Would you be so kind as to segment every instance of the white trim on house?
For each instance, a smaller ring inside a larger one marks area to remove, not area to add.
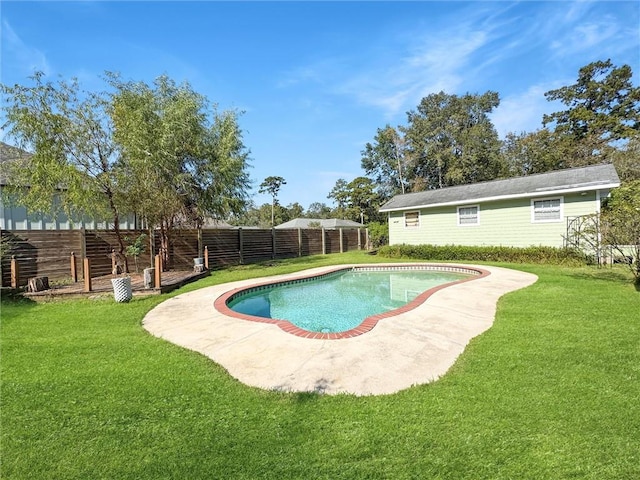
[[[474,227],[480,225],[480,204],[474,205],[465,205],[457,207],[457,225],[461,227]],[[469,212],[460,212],[464,209],[470,210],[475,209],[475,213]]]
[[[410,211],[404,212],[404,228],[410,228],[408,229],[419,228],[420,226],[420,212],[416,210],[417,211]],[[415,214],[415,218],[413,218],[409,219],[407,216]]]
[[[531,223],[556,223],[564,221],[564,196],[552,196],[554,197],[532,198],[530,202],[531,208]],[[557,205],[550,203],[557,200]],[[536,206],[537,202],[541,205]],[[538,215],[542,218],[537,218]]]
[[[462,205],[467,201],[463,200],[459,200],[457,201],[445,202],[405,207],[390,208],[384,209],[380,209],[380,212],[388,212],[408,210],[422,209],[449,206]],[[514,194],[502,195],[473,199],[477,203],[510,199],[525,198],[534,198],[538,196],[543,192],[538,191],[536,192],[529,192],[518,194]],[[570,193],[594,190],[583,186],[578,187],[568,188],[555,191],[544,192],[547,193],[561,195]],[[615,188],[619,186],[619,183],[611,183],[598,185],[598,190],[603,190]]]

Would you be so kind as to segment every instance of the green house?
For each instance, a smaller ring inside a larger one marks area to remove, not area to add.
[[[396,196],[381,207],[379,211],[388,213],[390,244],[413,244],[526,247],[531,246],[562,247],[570,233],[573,219],[600,212],[602,200],[608,196],[611,189],[620,186],[620,180],[612,164],[601,164],[584,167],[561,170],[540,174],[418,192]]]

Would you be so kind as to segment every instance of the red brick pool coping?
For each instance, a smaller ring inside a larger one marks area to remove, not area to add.
[[[268,282],[262,282],[230,290],[219,296],[214,302],[214,307],[218,312],[231,317],[249,321],[276,325],[285,332],[302,338],[325,340],[337,340],[355,337],[371,331],[380,320],[396,316],[414,309],[425,302],[429,297],[441,290],[451,286],[479,279],[490,275],[490,271],[479,268],[463,266],[452,264],[381,264],[377,265],[339,267],[317,274],[306,275],[283,280],[272,280]],[[286,320],[254,316],[237,312],[229,308],[227,304],[231,299],[240,293],[262,287],[288,284],[318,278],[338,272],[353,270],[371,271],[382,270],[424,270],[446,272],[469,273],[471,277],[439,285],[423,292],[410,302],[396,309],[367,317],[358,326],[346,331],[327,333],[304,330]]]

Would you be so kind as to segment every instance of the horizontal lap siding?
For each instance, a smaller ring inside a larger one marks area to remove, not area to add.
[[[585,195],[576,194],[564,195],[562,218],[559,222],[533,223],[531,217],[531,198],[525,198],[479,204],[480,225],[462,226],[457,225],[457,206],[448,206],[421,210],[418,228],[408,228],[404,226],[404,217],[402,213],[392,212],[389,218],[390,244],[415,244],[489,246],[510,246],[517,247],[540,246],[562,247],[564,243],[563,237],[566,233],[566,217],[591,214],[597,212],[597,206],[595,192],[589,192]],[[534,199],[558,197],[553,195],[542,195]],[[478,205],[471,202],[469,205]]]

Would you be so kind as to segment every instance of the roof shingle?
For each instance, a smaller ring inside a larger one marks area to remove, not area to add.
[[[386,212],[411,208],[425,208],[446,205],[452,205],[510,198],[542,196],[556,194],[561,192],[594,190],[617,187],[621,183],[613,164],[601,164],[561,170],[526,176],[444,188],[395,196],[380,208],[380,212]]]

